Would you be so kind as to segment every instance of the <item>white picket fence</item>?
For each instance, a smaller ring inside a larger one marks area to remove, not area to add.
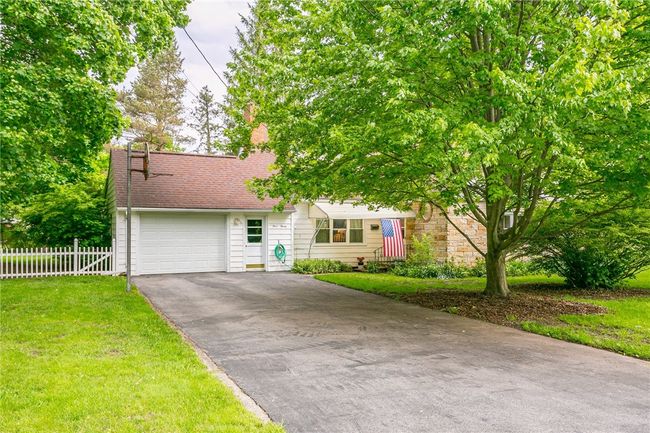
[[[74,275],[116,275],[115,239],[110,247],[79,247],[77,238],[72,247],[15,248],[7,249],[3,247],[0,251],[0,279]]]

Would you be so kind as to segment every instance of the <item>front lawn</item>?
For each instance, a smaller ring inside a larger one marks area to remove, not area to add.
[[[431,308],[503,325],[516,327],[532,332],[615,351],[628,355],[650,360],[650,270],[646,270],[633,279],[627,282],[625,287],[616,291],[592,291],[570,290],[563,287],[561,278],[539,275],[508,278],[513,294],[510,299],[486,298],[480,295],[485,283],[485,278],[448,279],[416,279],[384,274],[348,273],[319,275],[314,278],[358,290],[374,293]]]
[[[0,429],[3,433],[22,432],[283,432],[283,428],[274,424],[264,424],[244,408],[229,389],[210,374],[189,345],[154,312],[142,296],[136,292],[125,294],[123,278],[103,277],[59,277],[51,278],[1,281],[1,353],[0,358],[1,410]]]

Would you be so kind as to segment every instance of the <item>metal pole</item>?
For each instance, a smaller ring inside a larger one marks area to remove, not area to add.
[[[126,216],[127,220],[126,235],[126,291],[130,293],[131,287],[131,201],[132,179],[132,145],[129,139],[127,146],[127,210]]]

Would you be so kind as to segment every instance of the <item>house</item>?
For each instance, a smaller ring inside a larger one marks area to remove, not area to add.
[[[243,160],[233,156],[220,156],[159,152],[151,152],[150,157],[150,175],[147,181],[139,172],[132,175],[132,270],[134,275],[166,273],[202,272],[286,271],[290,269],[294,259],[310,258],[332,258],[356,265],[357,257],[373,258],[376,251],[382,247],[381,218],[402,218],[406,227],[415,223],[415,211],[404,212],[392,209],[371,210],[364,206],[355,206],[351,203],[332,204],[325,200],[288,206],[281,212],[273,211],[279,200],[267,199],[261,200],[247,189],[247,181],[252,178],[268,176],[273,154],[256,153]],[[107,186],[107,197],[112,210],[112,229],[117,248],[118,270],[124,272],[126,267],[126,253],[127,155],[125,150],[113,149],[111,155]],[[275,255],[277,245],[283,245],[286,255],[280,258]],[[133,168],[139,168],[141,163],[137,159],[133,161]]]

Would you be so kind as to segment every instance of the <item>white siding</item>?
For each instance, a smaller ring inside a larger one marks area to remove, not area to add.
[[[114,216],[114,235],[116,242],[117,273],[126,273],[126,211],[115,211]],[[132,258],[131,263],[133,275],[137,274],[137,265],[139,238],[139,228],[140,216],[139,212],[133,212],[132,217]]]
[[[382,246],[383,242],[380,228],[372,231],[370,226],[373,224],[380,225],[380,219],[364,219],[364,242],[361,244],[320,244],[312,243],[311,252],[309,256],[309,246],[315,230],[316,224],[316,218],[308,218],[308,208],[307,204],[298,204],[293,217],[294,221],[294,253],[296,259],[315,258],[335,259],[351,265],[357,265],[357,257],[365,257],[366,261],[374,260],[374,251]]]
[[[242,272],[246,271],[245,263],[246,223],[246,218],[263,218],[265,222],[264,231],[264,238],[266,255],[265,271],[285,271],[290,270],[293,262],[291,213],[257,213],[253,214],[237,213],[233,213],[228,216],[227,223],[227,229],[229,240],[227,255],[228,272]],[[279,242],[286,247],[287,255],[284,263],[280,262],[274,255],[274,249]]]
[[[287,213],[273,213],[266,215],[266,220],[267,244],[266,246],[268,253],[266,268],[267,271],[285,271],[290,270],[293,263],[292,232],[292,215]],[[277,244],[283,244],[287,253],[284,263],[276,259],[274,251]]]
[[[229,214],[227,218],[227,239],[229,239],[227,251],[227,267],[226,272],[241,272],[245,271],[244,260],[244,243],[245,217],[243,213],[241,214],[238,213],[234,214]]]

